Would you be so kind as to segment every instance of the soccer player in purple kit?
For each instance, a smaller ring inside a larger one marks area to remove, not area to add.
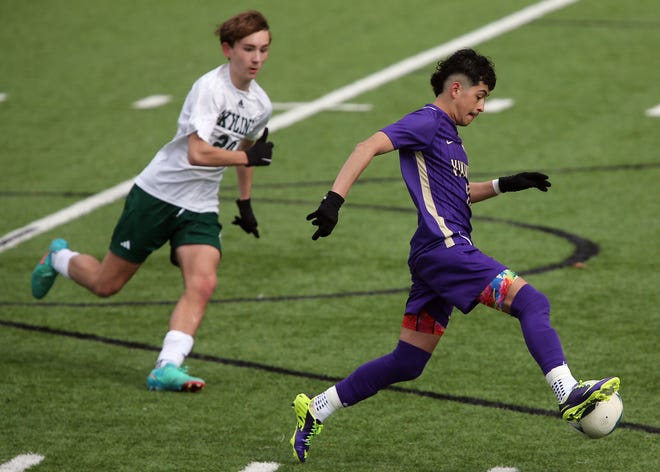
[[[454,307],[467,314],[479,303],[507,313],[519,320],[526,345],[556,396],[561,416],[568,421],[577,421],[591,404],[608,398],[618,390],[620,381],[616,376],[578,383],[568,367],[558,335],[550,323],[550,304],[548,298],[506,266],[484,254],[471,243],[471,204],[505,193],[534,188],[546,192],[550,186],[547,175],[536,172],[525,172],[485,182],[469,182],[467,156],[456,126],[468,126],[484,109],[486,99],[496,86],[496,75],[491,60],[471,49],[462,49],[439,63],[430,81],[436,97],[434,101],[380,130],[354,148],[317,210],[306,217],[317,227],[312,239],[329,236],[338,220],[339,210],[350,188],[375,156],[398,150],[402,175],[418,213],[418,227],[411,240],[409,262],[412,284],[406,305],[398,344],[391,353],[362,365],[341,381],[311,399],[304,393],[298,394],[293,402],[297,426],[291,440],[294,455],[301,463],[306,461],[311,440],[323,429],[325,419],[339,409],[353,405],[374,395],[391,384],[414,379],[420,376],[445,330]]]

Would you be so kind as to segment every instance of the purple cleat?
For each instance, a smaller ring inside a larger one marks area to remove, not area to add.
[[[303,393],[297,395],[292,404],[296,417],[296,429],[290,441],[293,449],[293,454],[296,459],[302,463],[306,462],[311,439],[320,433],[323,428],[323,424],[314,418],[309,410],[309,406],[311,401],[309,397]]]
[[[576,421],[580,419],[588,408],[596,402],[605,400],[611,397],[619,389],[620,379],[617,377],[607,377],[600,380],[590,380],[585,382],[581,381],[573,388],[568,397],[559,407],[563,419],[569,421]]]

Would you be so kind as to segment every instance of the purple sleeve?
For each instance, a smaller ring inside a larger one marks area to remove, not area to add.
[[[395,149],[407,148],[416,151],[426,149],[438,126],[434,113],[426,108],[422,108],[405,116],[398,121],[387,126],[380,130],[389,137]]]

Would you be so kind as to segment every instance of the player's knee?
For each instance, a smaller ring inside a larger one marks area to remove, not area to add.
[[[111,270],[107,270],[101,267],[95,273],[82,281],[74,279],[79,283],[87,288],[98,297],[105,298],[110,297],[118,293],[126,284],[130,279],[132,274],[131,272]]]
[[[511,305],[511,314],[519,319],[529,314],[532,314],[538,317],[549,319],[551,306],[550,302],[547,296],[529,284],[525,284],[517,293]]]
[[[431,354],[413,345],[400,341],[396,348],[392,353],[392,364],[391,368],[395,382],[408,381],[418,378],[424,370],[427,363],[431,356]]]
[[[102,298],[106,298],[110,297],[114,295],[120,291],[123,285],[115,284],[111,284],[105,283],[107,284],[97,284],[91,287],[91,291],[97,296]]]
[[[422,363],[418,362],[409,362],[404,368],[404,373],[402,381],[409,381],[414,380],[421,376],[426,366],[426,362]]]
[[[187,284],[186,290],[192,291],[199,298],[206,301],[210,300],[217,286],[217,278],[215,274],[212,274],[196,276]]]

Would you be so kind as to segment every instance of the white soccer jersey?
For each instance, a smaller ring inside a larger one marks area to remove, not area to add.
[[[238,89],[232,84],[229,73],[230,64],[224,64],[200,77],[193,85],[184,103],[178,122],[176,136],[167,144],[161,148],[149,164],[137,177],[136,184],[152,196],[179,207],[196,212],[219,212],[218,191],[225,167],[193,166],[188,160],[188,136],[195,132],[205,141],[214,146],[234,151],[242,139],[255,140],[260,137],[272,113],[272,105],[265,91],[253,80],[247,92]]]

